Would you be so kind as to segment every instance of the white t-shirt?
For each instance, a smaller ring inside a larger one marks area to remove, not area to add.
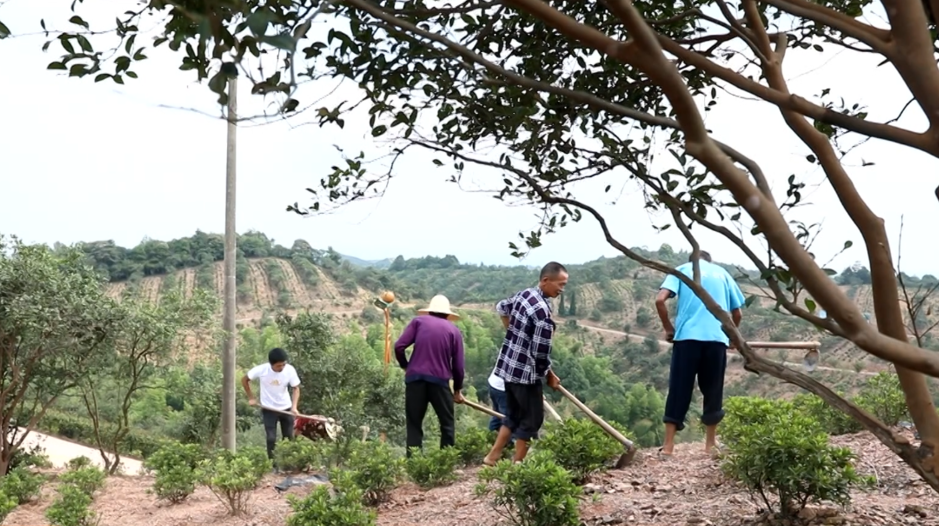
[[[287,363],[281,372],[275,372],[269,364],[265,363],[257,366],[248,371],[247,376],[250,380],[260,380],[260,405],[271,409],[288,410],[292,407],[292,403],[288,387],[296,387],[300,385],[300,380],[294,367]]]
[[[488,380],[489,385],[493,388],[499,391],[505,391],[505,380],[496,375],[496,369],[494,368]]]

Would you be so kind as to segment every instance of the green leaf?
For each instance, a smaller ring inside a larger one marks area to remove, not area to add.
[[[126,76],[137,80],[138,76],[135,72],[131,71],[127,71],[125,72]]]
[[[67,70],[67,68],[65,64],[61,62],[51,62],[47,67],[48,70]]]
[[[77,35],[76,38],[82,50],[88,53],[93,53],[93,48],[91,44],[87,39],[87,38],[81,35]]]
[[[378,137],[386,133],[388,128],[384,125],[380,125],[375,127],[374,127],[371,132],[373,137]]]
[[[247,23],[248,27],[255,36],[260,37],[265,35],[269,24],[272,18],[272,13],[266,9],[258,9],[247,18]]]
[[[111,75],[107,73],[101,73],[95,77],[94,82],[99,82],[104,80],[110,77]]]
[[[809,298],[805,298],[804,303],[807,309],[810,313],[814,313],[816,309],[816,304],[813,300]]]
[[[745,300],[744,305],[745,307],[749,307],[756,301],[757,297],[754,295],[749,295]]]
[[[844,250],[846,250],[853,246],[853,242],[851,240],[847,240],[844,244]]]
[[[259,37],[259,41],[263,42],[282,50],[293,52],[296,46],[296,40],[288,33],[284,33],[279,35]]]
[[[69,20],[70,23],[86,28],[84,29],[89,29],[89,24],[83,20],[80,16],[77,15],[73,15]]]
[[[127,54],[130,54],[134,44],[137,35],[135,34],[134,34],[129,37],[128,38],[126,42],[124,47]]]
[[[11,32],[7,26],[1,22],[0,23],[0,39],[6,38],[10,36],[11,36]]]
[[[63,35],[60,39],[60,42],[63,48],[70,54],[74,54],[75,52],[74,46],[72,45],[67,36]]]

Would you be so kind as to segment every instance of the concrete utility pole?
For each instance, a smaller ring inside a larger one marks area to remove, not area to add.
[[[236,213],[236,161],[237,103],[237,78],[233,77],[229,81],[229,94],[227,112],[227,148],[225,226],[224,247],[224,273],[225,277],[223,325],[226,335],[222,358],[223,376],[222,405],[221,404],[222,444],[224,448],[234,452],[236,448],[235,417],[235,392],[236,338],[235,326],[236,302]]]

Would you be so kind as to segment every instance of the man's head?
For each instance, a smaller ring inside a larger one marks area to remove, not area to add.
[[[712,262],[711,255],[706,251],[701,250],[699,253],[700,260],[703,260],[708,262]],[[691,262],[693,261],[693,255],[689,255],[689,257],[688,261]]]
[[[269,362],[272,369],[276,372],[281,372],[287,364],[287,352],[281,348],[273,348],[269,353]]]
[[[557,262],[550,262],[542,268],[540,275],[539,287],[545,296],[552,298],[559,296],[563,292],[568,280],[568,274],[566,268],[561,264]]]

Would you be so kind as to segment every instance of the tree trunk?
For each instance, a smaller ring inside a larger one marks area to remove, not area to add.
[[[883,334],[902,341],[908,341],[907,332],[900,306],[896,275],[882,219],[878,218],[876,229],[871,225],[861,231],[867,244],[870,263],[875,316],[878,330]],[[934,406],[925,375],[896,365],[896,372],[903,391],[911,417],[921,437],[920,456],[925,459],[924,466],[934,473],[939,474],[933,458],[939,442],[939,417]]]

